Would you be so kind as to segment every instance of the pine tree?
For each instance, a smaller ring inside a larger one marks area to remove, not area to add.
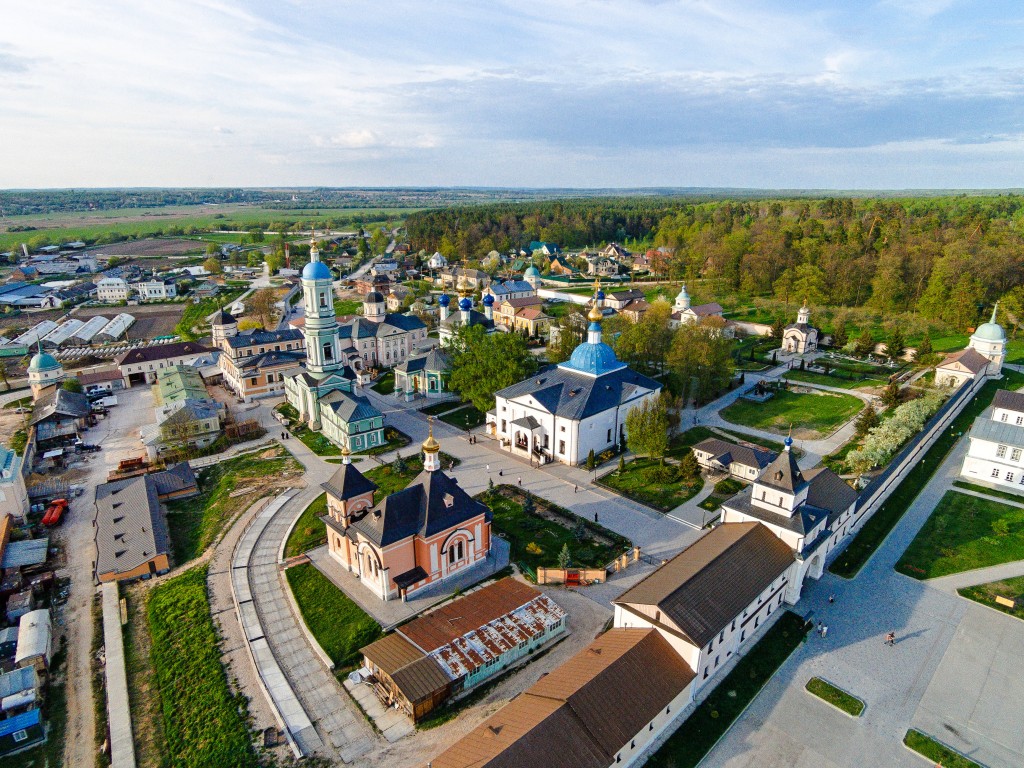
[[[869,403],[862,412],[855,425],[855,433],[856,437],[861,438],[868,434],[871,429],[878,425],[879,421],[876,409],[873,404]]]
[[[861,333],[856,342],[855,353],[861,357],[866,357],[874,351],[875,347],[875,341],[869,329],[865,328]]]
[[[561,550],[557,558],[558,567],[563,570],[570,568],[572,563],[571,554],[566,542]]]
[[[845,347],[849,340],[848,337],[847,326],[845,320],[841,320],[837,322],[832,334],[832,345],[836,348],[841,348]]]
[[[892,381],[882,392],[881,399],[884,404],[889,407],[894,407],[899,404],[902,398],[902,393],[898,381]]]
[[[696,481],[700,473],[700,466],[695,455],[691,449],[684,454],[680,461],[678,471],[680,478],[688,482]]]
[[[933,353],[933,348],[929,332],[926,331],[922,340],[918,346],[915,354],[916,359],[920,359]]]
[[[902,357],[906,349],[905,339],[902,332],[899,327],[893,328],[888,337],[885,349],[886,355],[893,360],[897,360]]]

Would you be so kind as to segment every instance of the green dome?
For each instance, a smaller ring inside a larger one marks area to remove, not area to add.
[[[29,366],[29,371],[37,371],[35,372],[47,371],[60,368],[60,364],[53,356],[48,353],[42,352],[38,352],[32,359]]]
[[[980,340],[995,342],[1004,342],[1006,338],[1004,330],[999,324],[992,322],[986,322],[977,328],[973,336]]]
[[[539,271],[536,266],[531,266],[526,269],[524,274],[524,278],[535,277],[539,278],[541,276]]]

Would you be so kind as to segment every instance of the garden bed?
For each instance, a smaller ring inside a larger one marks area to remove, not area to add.
[[[703,478],[698,476],[694,481],[683,480],[676,477],[677,467],[655,459],[645,458],[636,458],[626,463],[622,470],[616,469],[600,478],[597,483],[630,499],[663,512],[668,512],[698,494],[703,486]]]
[[[1024,621],[1024,600],[1019,600],[1024,594],[1024,577],[1017,577],[958,589],[958,595],[1008,614]],[[997,597],[1019,601],[1017,605],[1013,607],[996,602]]]
[[[813,677],[807,683],[805,687],[807,691],[853,717],[859,717],[866,706],[863,701],[840,688],[819,677]]]
[[[692,768],[702,761],[706,755],[803,640],[809,627],[800,616],[787,611],[737,663],[734,669],[721,680],[705,701],[698,705],[678,729],[646,763],[652,768]]]
[[[335,665],[335,674],[342,673],[358,664],[361,658],[359,650],[383,636],[381,626],[310,563],[304,563],[288,569],[286,575],[304,622],[319,644]]]
[[[539,566],[555,567],[563,546],[568,545],[573,567],[601,568],[633,546],[629,540],[596,523],[515,486],[501,485],[476,497],[492,508],[492,530],[510,543],[510,559],[534,574]],[[525,500],[529,498],[534,510],[528,511],[524,507]]]
[[[945,768],[983,768],[980,764],[972,760],[923,733],[914,729],[909,729],[906,734],[903,742],[905,746],[923,756],[936,765]]]
[[[393,394],[395,381],[394,372],[390,370],[384,374],[372,385],[372,389],[380,394],[389,395]]]

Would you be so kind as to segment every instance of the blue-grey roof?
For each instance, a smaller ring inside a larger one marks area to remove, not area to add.
[[[264,330],[255,330],[251,332],[244,332],[235,336],[227,338],[227,342],[232,349],[236,349],[263,344],[271,344],[283,342],[300,341],[303,337],[302,330],[288,329],[270,331]]]
[[[328,266],[322,262],[318,261],[312,261],[305,265],[302,271],[301,277],[305,280],[332,280],[333,277]]]
[[[396,366],[394,370],[409,373],[419,371],[424,371],[444,373],[451,372],[451,357],[443,350],[435,347],[425,354],[410,358]]]
[[[500,297],[512,293],[533,291],[533,287],[530,283],[521,280],[517,281],[510,280],[503,283],[495,283],[490,288],[491,293]]]
[[[455,481],[439,470],[431,472],[422,472],[408,487],[389,496],[351,525],[379,546],[386,546],[417,534],[423,537],[428,537],[445,530],[456,527],[481,514],[489,514],[488,508],[468,495]],[[451,505],[445,502],[450,496]]]
[[[17,669],[6,673],[0,674],[0,699],[24,691],[33,689],[36,684],[36,669],[30,666]]]
[[[1024,447],[1024,426],[1019,426],[1006,422],[993,421],[989,418],[977,418],[974,423],[969,433],[970,438],[1018,447]]]
[[[487,328],[492,328],[494,324],[493,320],[488,320],[484,314],[476,310],[470,310],[469,315],[469,326],[481,325]],[[462,326],[463,324],[461,311],[455,311],[442,321],[441,325],[448,328],[455,329]]]
[[[287,364],[297,365],[306,360],[306,353],[302,350],[293,350],[289,351],[271,351],[247,357],[240,358],[234,361],[241,371],[245,372]]]
[[[498,396],[509,399],[529,394],[546,410],[561,417],[580,420],[617,406],[632,399],[642,390],[659,391],[661,384],[624,366],[619,369],[594,377],[565,366],[548,366],[530,378],[497,392]]]
[[[361,317],[357,317],[345,323],[339,324],[339,338],[343,339],[350,338],[354,339],[373,338],[422,329],[426,327],[422,320],[412,315],[396,314],[386,314],[381,322],[371,321]]]
[[[319,399],[322,406],[328,406],[341,420],[347,423],[375,418],[382,418],[381,412],[377,409],[364,397],[349,394],[340,390],[336,390]]]
[[[331,495],[340,500],[345,501],[360,495],[377,490],[378,486],[367,478],[352,464],[342,464],[327,482],[321,484],[322,488]]]

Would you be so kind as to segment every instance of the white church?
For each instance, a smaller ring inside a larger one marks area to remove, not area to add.
[[[935,381],[938,386],[958,387],[967,382],[983,377],[999,378],[1005,357],[1007,340],[1004,329],[996,322],[998,303],[994,307],[990,321],[979,326],[971,336],[966,348],[947,357],[935,370]]]
[[[785,352],[796,354],[803,354],[815,351],[818,345],[819,332],[816,328],[810,325],[810,309],[805,298],[803,305],[798,312],[797,322],[786,326],[783,333],[782,348]]]
[[[575,349],[567,362],[543,368],[530,378],[497,392],[495,409],[487,413],[487,428],[498,440],[501,447],[516,455],[543,463],[554,462],[576,465],[585,462],[591,450],[596,454],[619,445],[625,437],[625,419],[629,410],[658,397],[662,388],[660,383],[629,368],[617,359],[611,347],[603,342],[601,324],[604,294],[598,286],[589,316],[588,338]]]

